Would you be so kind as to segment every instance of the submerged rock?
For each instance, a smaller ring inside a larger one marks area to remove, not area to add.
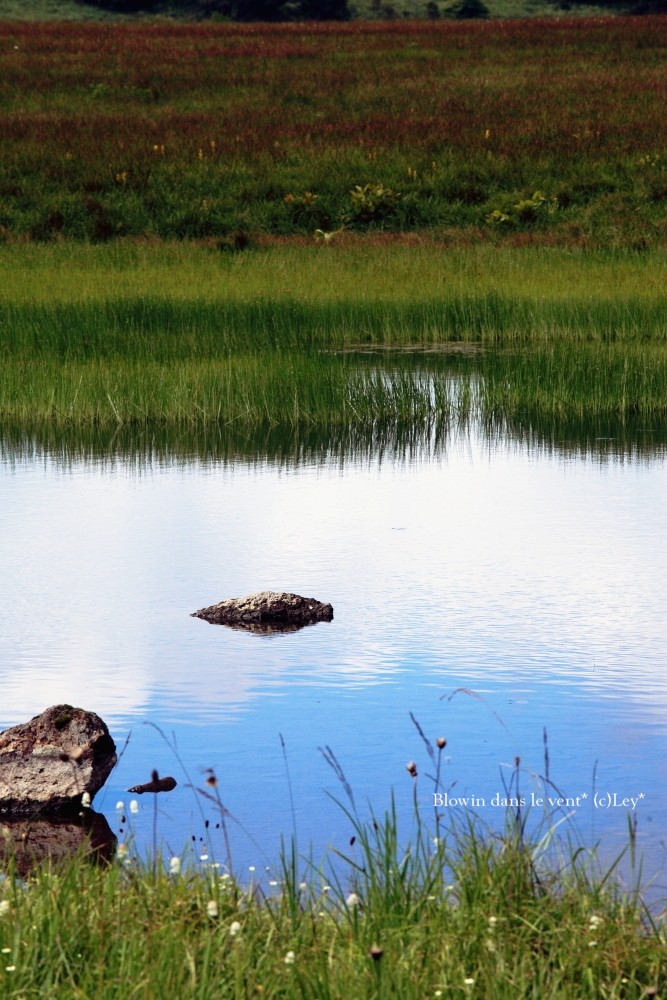
[[[333,608],[331,604],[289,593],[264,591],[242,598],[225,600],[193,613],[193,617],[200,618],[214,624],[222,624],[245,630],[264,633],[282,631],[294,631],[304,626],[333,619]]]
[[[94,713],[67,705],[56,705],[26,723],[15,726],[0,733],[0,817],[21,817],[54,816],[76,812],[81,808],[82,796],[87,793],[86,802],[90,802],[106,780],[117,761],[115,745],[103,720]]]

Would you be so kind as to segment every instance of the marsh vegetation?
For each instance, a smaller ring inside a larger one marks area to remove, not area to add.
[[[0,256],[5,291],[0,298],[4,376],[0,394],[0,413],[6,423],[115,426],[171,424],[234,425],[239,428],[311,425],[329,427],[428,424],[474,415],[486,418],[559,415],[664,417],[667,398],[667,322],[663,291],[666,264],[662,255],[581,254],[573,251],[477,248],[452,255],[431,246],[378,248],[371,256],[358,247],[275,247],[228,258],[203,247],[139,247],[123,244],[107,248],[7,248]]]
[[[66,238],[102,242],[121,236],[170,239],[206,239],[231,247],[263,235],[312,237],[313,231],[402,232],[429,229],[456,244],[485,241],[647,249],[664,245],[667,231],[667,167],[662,69],[667,23],[666,17],[451,23],[428,22],[258,25],[153,23],[133,25],[0,22],[0,235],[43,241]]]

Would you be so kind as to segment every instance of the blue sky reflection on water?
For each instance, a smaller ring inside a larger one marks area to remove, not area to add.
[[[430,738],[447,737],[445,779],[454,794],[484,797],[483,820],[501,821],[490,801],[503,788],[499,770],[521,756],[525,786],[543,769],[543,730],[547,728],[552,779],[570,795],[588,794],[575,818],[586,841],[604,833],[612,847],[625,841],[627,811],[590,807],[593,790],[616,792],[618,799],[645,793],[636,811],[653,872],[667,862],[660,836],[667,820],[667,619],[667,463],[663,457],[601,461],[495,442],[493,447],[473,433],[453,439],[444,456],[395,463],[367,461],[279,468],[269,463],[131,465],[72,461],[67,467],[47,456],[0,465],[0,568],[9,585],[0,615],[1,727],[15,724],[58,702],[73,702],[100,713],[120,746],[132,734],[120,764],[96,802],[118,828],[115,806],[129,785],[147,780],[153,767],[177,777],[180,789],[162,800],[161,834],[176,853],[190,835],[203,835],[202,817],[178,760],[151,722],[177,741],[179,757],[196,785],[214,768],[225,804],[253,835],[256,846],[238,832],[237,866],[260,865],[259,846],[272,860],[292,826],[282,735],[294,793],[300,847],[312,844],[317,859],[330,841],[344,848],[352,831],[324,792],[343,793],[317,747],[330,745],[343,765],[360,807],[368,800],[382,813],[393,789],[408,814],[413,788],[404,766],[412,758],[419,764],[418,800],[430,812],[432,786],[425,777],[431,768],[410,711]],[[294,634],[264,637],[213,627],[189,615],[213,601],[262,589],[291,590],[334,603],[335,620]],[[133,823],[139,846],[149,843],[153,809],[143,799]]]

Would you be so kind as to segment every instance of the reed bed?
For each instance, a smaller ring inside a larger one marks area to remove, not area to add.
[[[425,345],[464,341],[493,345],[616,340],[655,343],[667,340],[667,257],[663,254],[604,253],[596,254],[527,248],[516,250],[481,247],[451,252],[432,241],[369,247],[354,241],[330,248],[313,242],[302,246],[283,246],[231,256],[193,245],[138,245],[126,242],[109,247],[0,247],[0,355],[41,354],[80,359],[118,355],[156,360],[225,356],[229,352],[267,349],[342,348],[357,344]]]
[[[480,405],[486,417],[517,419],[522,415],[587,419],[616,415],[620,417],[638,416],[662,421],[667,413],[667,350],[664,345],[647,349],[640,346],[622,346],[612,343],[581,347],[574,351],[562,344],[552,348],[518,354],[500,352],[484,361],[481,371]]]
[[[667,309],[664,302],[633,299],[622,301],[525,301],[504,293],[480,293],[436,298],[425,295],[423,301],[402,303],[375,301],[305,302],[290,298],[279,301],[204,303],[194,301],[177,303],[155,298],[88,304],[0,305],[0,325],[5,332],[0,357],[57,357],[66,360],[124,358],[136,361],[178,361],[219,358],[248,351],[280,351],[349,349],[373,346],[426,348],[459,343],[488,346],[549,346],[555,343],[578,345],[592,342],[655,345],[667,343]]]
[[[429,373],[398,368],[386,373],[373,367],[358,367],[349,359],[317,355],[266,352],[260,355],[237,355],[227,361],[188,361],[181,364],[135,363],[119,360],[63,363],[51,358],[34,362],[28,374],[22,363],[6,365],[3,376],[1,417],[8,422],[20,422],[27,428],[44,423],[64,426],[86,424],[105,426],[160,424],[203,424],[244,427],[294,427],[311,424],[335,428],[351,426],[371,428],[377,425],[435,422],[459,411],[462,405],[451,379],[433,380]]]
[[[256,428],[312,426],[369,428],[411,423],[426,429],[475,414],[487,418],[608,415],[664,417],[667,407],[667,303],[664,292],[664,255],[585,255],[543,250],[472,250],[451,255],[429,248],[383,247],[370,254],[358,248],[278,247],[229,260],[200,247],[96,248],[85,280],[85,251],[67,246],[0,254],[0,271],[7,279],[0,294],[1,359],[0,420],[4,424],[117,427],[158,425]]]
[[[45,425],[65,427],[186,426],[235,427],[240,433],[280,427],[293,430],[311,425],[334,431],[352,427],[368,432],[381,427],[417,425],[423,437],[446,422],[476,416],[494,420],[541,419],[551,416],[588,418],[612,415],[664,420],[667,409],[667,353],[602,346],[578,350],[574,357],[568,348],[520,354],[488,353],[480,363],[465,359],[455,368],[425,361],[387,366],[311,353],[267,352],[256,355],[235,355],[228,360],[190,361],[174,364],[118,360],[62,363],[52,358],[36,360],[28,366],[19,361],[5,364],[0,392],[0,419],[4,425],[22,423],[27,433]]]

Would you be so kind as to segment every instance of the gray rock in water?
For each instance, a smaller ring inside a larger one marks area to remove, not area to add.
[[[280,631],[294,631],[302,627],[322,621],[331,621],[333,617],[333,608],[331,604],[289,593],[262,591],[243,598],[225,600],[193,613],[193,617],[200,618],[214,624],[222,624],[250,631],[266,633]]]
[[[115,745],[103,720],[93,713],[67,705],[56,705],[26,723],[18,725],[0,733],[0,817],[55,816],[70,813],[81,808],[82,794],[87,793],[91,800],[104,783],[117,761]]]

